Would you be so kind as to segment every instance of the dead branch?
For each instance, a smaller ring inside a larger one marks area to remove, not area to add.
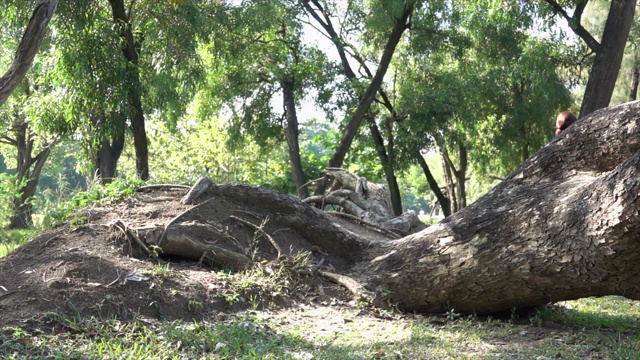
[[[159,238],[158,237],[157,245],[162,248],[162,242],[165,236],[166,230],[178,219],[184,215],[206,204],[215,198],[210,198],[201,203],[186,210],[177,215],[173,218],[165,225],[163,230]]]
[[[401,238],[402,235],[391,230],[383,228],[360,218],[351,214],[334,211],[326,211],[326,213],[332,215],[342,217],[353,221],[358,222],[376,231],[384,234],[389,236],[393,238]]]
[[[369,304],[373,304],[376,296],[373,292],[367,290],[358,282],[348,276],[321,270],[318,271],[319,274],[336,283],[343,286],[353,294],[356,300],[363,301]]]
[[[127,225],[126,225],[120,220],[115,220],[111,225],[111,227],[115,228],[121,231],[129,240],[130,242],[132,238],[140,247],[144,251],[145,251],[147,255],[151,255],[151,252],[141,239],[132,232],[130,230]]]
[[[152,185],[147,185],[140,187],[135,190],[138,192],[144,192],[147,190],[168,189],[190,189],[191,187],[187,185],[175,184],[150,184]]]

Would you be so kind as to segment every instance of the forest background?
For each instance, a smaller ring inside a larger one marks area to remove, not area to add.
[[[190,183],[205,173],[215,182],[253,184],[305,198],[325,185],[312,181],[321,178],[327,166],[342,167],[388,187],[395,214],[409,209],[426,214],[437,208],[436,217],[453,213],[478,198],[554,136],[556,114],[567,108],[579,114],[585,91],[613,6],[608,1],[427,1],[199,1],[173,0],[164,2],[114,0],[59,4],[34,64],[16,91],[0,109],[0,226],[11,228],[52,225],[63,218],[71,202],[81,206],[87,199],[77,194],[99,184],[130,182],[139,179],[155,183]],[[610,105],[636,99],[638,76],[638,21],[633,19]],[[1,4],[2,62],[9,65],[32,11],[29,0]]]

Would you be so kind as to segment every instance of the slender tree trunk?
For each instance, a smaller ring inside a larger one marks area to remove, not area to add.
[[[635,101],[637,98],[638,87],[640,80],[640,65],[637,60],[634,63],[632,73],[632,80],[629,95],[629,101]]]
[[[458,145],[459,151],[459,165],[457,171],[455,171],[458,207],[459,211],[467,206],[466,193],[466,174],[468,165],[467,154],[467,150],[463,143],[459,141]]]
[[[356,80],[356,75],[349,63],[345,49],[345,45],[333,26],[330,16],[325,11],[323,7],[318,0],[303,0],[302,3],[307,13],[315,19],[325,31],[334,44],[339,56],[345,76],[352,81]],[[394,161],[393,148],[393,133],[389,127],[389,151],[387,152],[383,140],[374,138],[374,142],[383,144],[382,147],[376,145],[376,149],[380,158],[381,162],[385,159],[389,159],[388,163],[382,163],[386,176],[394,212],[400,212],[396,215],[402,214],[402,208],[400,192],[397,182],[393,165]],[[377,91],[382,99],[384,105],[393,119],[396,119],[396,113],[392,104],[384,90],[380,86]],[[374,78],[366,63],[356,56],[355,57],[365,71],[369,80]],[[322,179],[316,188],[315,194],[320,194],[318,190],[322,187],[326,187],[326,184],[322,185],[326,180]],[[316,8],[323,17],[320,16],[310,5],[312,2]],[[359,99],[363,99],[363,94],[358,94]]]
[[[296,188],[298,196],[301,200],[309,197],[309,193],[300,155],[299,140],[299,127],[295,105],[294,84],[295,79],[287,79],[280,82],[283,93],[283,100],[285,111],[285,115],[287,122],[287,127],[285,133],[287,141],[292,175]]]
[[[142,87],[138,67],[139,56],[138,51],[141,44],[137,43],[132,31],[129,17],[126,12],[123,0],[109,0],[112,10],[114,21],[120,28],[120,35],[123,41],[123,53],[125,57],[130,64],[127,67],[128,77],[130,84],[128,91],[130,119],[136,157],[136,168],[138,177],[143,180],[148,180],[149,176],[148,143],[145,126],[145,119],[142,104],[141,95]]]
[[[456,169],[452,169],[452,164],[445,146],[441,146],[440,151],[445,181],[448,197],[450,200],[451,207],[451,212],[455,213],[459,210],[455,187],[455,183],[454,181],[455,175],[453,175]]]
[[[402,214],[402,209],[401,196],[395,173],[393,169],[393,164],[390,158],[387,154],[384,142],[373,116],[366,117],[368,118],[369,126],[378,156],[384,170],[387,182],[389,185],[389,190],[393,213],[394,216],[398,216]]]
[[[7,71],[0,79],[0,105],[4,104],[7,99],[23,79],[27,71],[31,66],[44,37],[48,24],[52,17],[60,0],[37,0],[36,5],[21,41],[17,49],[12,63]]]
[[[589,76],[582,102],[580,113],[580,118],[598,109],[606,107],[609,105],[622,61],[624,51],[629,33],[634,17],[636,4],[636,0],[612,0],[601,42],[598,48]]]
[[[346,126],[341,140],[334,154],[329,162],[328,167],[341,167],[348,150],[352,143],[364,118],[380,87],[387,70],[391,62],[395,49],[401,38],[405,30],[409,27],[408,20],[413,10],[413,5],[406,8],[403,13],[396,21],[388,40],[380,60],[378,68],[375,74],[365,92],[362,96],[356,109]],[[316,186],[315,193],[317,195],[323,194],[328,184],[328,180],[325,176]]]
[[[449,217],[452,213],[451,208],[451,201],[444,194],[440,188],[430,169],[423,156],[418,150],[415,156],[424,173],[431,190],[435,195],[442,210],[445,217]]]

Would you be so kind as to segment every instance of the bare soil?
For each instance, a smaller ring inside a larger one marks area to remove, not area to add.
[[[44,232],[0,261],[0,326],[14,325],[53,312],[70,318],[83,317],[126,320],[138,316],[161,319],[188,320],[208,317],[215,313],[255,306],[242,296],[231,304],[228,296],[236,290],[217,273],[225,269],[211,269],[192,259],[169,257],[151,259],[111,225],[118,219],[132,229],[155,225],[163,226],[194,205],[181,205],[180,200],[188,189],[158,188],[145,191],[136,196],[109,204],[95,205],[83,211],[63,225]],[[260,226],[257,215],[244,204],[227,198],[209,202],[181,220],[187,222],[199,217],[206,217],[224,227],[257,262],[266,263],[275,261],[275,249],[267,240],[258,238],[254,229],[227,218],[232,213],[250,220]],[[338,286],[320,277],[309,275],[305,281],[309,284],[303,294],[293,294],[294,289],[285,289],[276,296],[259,296],[259,307],[266,308],[289,306],[299,301],[322,302],[334,297],[349,299],[349,294]],[[292,229],[271,229],[267,219],[263,227],[266,232],[271,233],[285,253],[294,255],[307,250],[312,264],[322,261],[322,267],[337,272],[344,262],[313,247]],[[358,231],[359,226],[337,219],[353,231]],[[370,230],[360,229],[365,234]]]

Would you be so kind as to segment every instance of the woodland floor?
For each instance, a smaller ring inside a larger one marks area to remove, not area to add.
[[[13,325],[18,322],[50,312],[54,312],[70,317],[88,317],[129,319],[135,316],[141,316],[172,320],[188,320],[206,317],[213,313],[255,307],[256,303],[249,304],[248,297],[260,295],[259,307],[293,307],[297,301],[331,302],[333,298],[343,301],[349,301],[349,294],[337,285],[319,277],[299,279],[307,285],[284,290],[279,294],[261,294],[258,287],[236,288],[220,269],[211,269],[190,259],[171,257],[152,259],[142,256],[136,246],[124,240],[122,234],[110,225],[119,219],[130,228],[166,224],[179,214],[194,206],[181,204],[180,199],[188,191],[184,189],[155,189],[111,204],[95,205],[83,211],[63,225],[44,232],[0,261],[0,326]],[[309,263],[316,263],[321,257],[325,259],[322,266],[339,273],[342,260],[317,251],[292,229],[272,229],[284,253],[297,254],[306,251]],[[226,223],[226,228],[243,244],[254,242],[257,260],[264,264],[275,258],[275,250],[265,239],[256,239],[255,230],[238,223]],[[231,203],[234,199],[225,199],[218,201],[211,201],[189,216],[226,217],[231,213],[254,220],[252,210],[241,203]],[[373,232],[341,219],[335,219],[350,230],[375,236]],[[285,263],[266,268],[267,273],[290,265]],[[297,294],[286,292],[290,290],[303,291]],[[270,226],[267,222],[263,227],[267,232]],[[231,300],[236,293],[240,301]]]
[[[118,219],[131,228],[153,224],[162,226],[193,205],[182,205],[179,201],[187,189],[155,189],[111,204],[95,205],[83,211],[63,225],[46,231],[0,260],[0,326],[40,327],[52,313],[68,318],[90,318],[101,320],[145,318],[154,321],[214,321],[219,315],[241,312],[246,310],[257,311],[273,319],[280,326],[312,329],[305,335],[308,339],[356,329],[366,337],[367,332],[384,333],[393,318],[427,321],[436,326],[446,326],[450,318],[445,315],[422,317],[368,308],[352,301],[350,293],[328,280],[316,275],[302,275],[292,270],[297,264],[274,263],[275,251],[269,242],[255,235],[255,230],[241,224],[218,220],[242,243],[254,248],[259,270],[241,280],[220,269],[210,269],[193,260],[173,258],[149,259],[145,256],[136,256],[140,252],[110,225]],[[482,354],[487,349],[507,346],[511,340],[525,347],[575,333],[573,326],[539,321],[535,324],[528,319],[523,321],[509,339],[488,337],[467,354]],[[268,233],[275,234],[284,253],[307,254],[306,262],[309,267],[321,263],[323,268],[340,274],[343,261],[325,254],[309,245],[291,229],[269,229],[268,223],[263,226]],[[210,202],[193,216],[214,217],[234,213],[250,219],[251,209],[230,199]],[[340,225],[369,237],[379,236],[375,232],[344,220],[336,218]],[[411,336],[407,328],[387,335],[389,340]],[[602,358],[587,348],[581,358]],[[636,330],[626,334],[637,338]]]

